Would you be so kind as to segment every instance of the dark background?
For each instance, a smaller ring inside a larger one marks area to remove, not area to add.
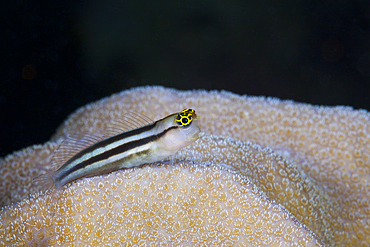
[[[209,1],[192,0],[148,1],[133,0],[47,1],[14,0],[2,3],[1,47],[0,120],[0,157],[33,144],[45,142],[68,115],[83,105],[122,90],[141,85],[161,85],[182,89],[224,89],[240,94],[270,96],[321,105],[349,105],[357,109],[370,109],[369,91],[370,85],[370,5],[368,0],[258,1],[215,0]]]

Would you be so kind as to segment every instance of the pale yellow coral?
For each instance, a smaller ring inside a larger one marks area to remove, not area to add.
[[[151,244],[150,246],[172,246],[181,244],[196,245],[232,246],[236,244],[240,246],[320,246],[320,240],[279,205],[268,199],[255,186],[242,176],[228,172],[216,167],[207,167],[189,163],[172,165],[148,166],[141,168],[124,170],[107,176],[81,180],[64,190],[57,203],[58,205],[53,220],[47,210],[47,197],[32,198],[6,210],[2,215],[0,238],[5,244],[37,245],[94,246],[127,246]]]
[[[369,195],[369,135],[370,125],[368,125],[369,115],[366,111],[355,111],[349,108],[337,107],[333,108],[313,106],[259,97],[237,96],[231,93],[221,92],[190,91],[184,92],[158,87],[146,87],[125,91],[80,109],[68,119],[59,130],[47,147],[38,146],[5,158],[0,172],[6,183],[1,186],[0,192],[7,192],[6,202],[17,202],[36,189],[30,186],[30,176],[38,173],[44,165],[46,170],[54,146],[68,133],[101,131],[111,119],[117,118],[126,109],[140,111],[154,119],[187,107],[193,108],[202,115],[200,123],[203,132],[232,137],[240,141],[215,136],[203,135],[200,141],[193,146],[181,151],[180,157],[187,158],[191,157],[201,164],[221,165],[232,169],[254,183],[259,190],[288,210],[287,215],[293,214],[300,223],[294,223],[290,215],[285,221],[304,232],[310,241],[318,241],[302,224],[312,230],[325,243],[332,245],[365,246],[370,245]],[[259,242],[273,235],[268,235],[264,224],[265,233],[253,228],[253,236],[259,235]],[[272,149],[264,149],[259,146],[241,142],[247,140]],[[3,224],[0,233],[14,233]],[[271,207],[265,208],[259,204],[258,208],[262,212],[271,212]],[[110,182],[112,175],[104,178],[91,178]],[[248,224],[247,218],[239,217],[243,224]],[[4,210],[1,218],[9,221]],[[168,166],[157,168],[168,172]],[[19,206],[15,205],[5,210],[14,210]],[[154,168],[143,167],[136,172]],[[56,221],[53,229],[58,230],[58,225]],[[195,166],[199,169],[215,169]],[[19,172],[14,172],[22,167],[26,168]],[[240,184],[235,186],[240,189],[244,187]],[[274,202],[264,199],[269,205]],[[218,170],[227,175],[228,171]],[[299,244],[295,238],[292,243]],[[237,229],[234,224],[231,231]],[[195,204],[199,207],[200,199]],[[202,230],[209,233],[208,228]],[[36,158],[39,165],[34,163]],[[25,210],[18,210],[21,214]],[[19,168],[15,170],[10,167]]]

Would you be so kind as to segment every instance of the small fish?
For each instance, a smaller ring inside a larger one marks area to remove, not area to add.
[[[192,109],[185,109],[178,113],[172,114],[164,118],[141,127],[146,121],[142,118],[131,117],[131,122],[136,128],[104,138],[100,138],[89,136],[81,140],[74,137],[64,143],[57,149],[53,159],[54,163],[58,164],[54,170],[40,177],[35,179],[36,183],[44,187],[49,189],[54,187],[59,188],[75,180],[85,177],[89,177],[106,174],[120,169],[133,167],[162,160],[173,155],[182,148],[197,140],[200,129],[197,122],[198,118],[196,112]],[[83,148],[79,151],[75,151],[77,144],[81,144]],[[122,131],[123,127],[117,129]]]

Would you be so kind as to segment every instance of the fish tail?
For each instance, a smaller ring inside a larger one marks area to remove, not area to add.
[[[39,191],[50,192],[48,191],[52,192],[56,187],[56,185],[53,179],[53,174],[54,176],[55,171],[51,170],[53,171],[47,171],[43,174],[33,178],[32,180],[32,184],[37,188],[39,188]]]
[[[49,214],[52,218],[54,217],[56,208],[60,197],[59,196],[58,189],[53,179],[53,175],[55,174],[55,171],[51,170],[52,171],[47,171],[43,174],[32,179],[32,184],[37,188],[39,192],[44,193],[44,194],[46,198],[46,203],[48,208]]]

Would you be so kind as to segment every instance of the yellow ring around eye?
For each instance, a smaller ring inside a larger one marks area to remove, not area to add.
[[[198,119],[197,118],[196,112],[192,109],[185,109],[182,111],[176,116],[174,121],[177,125],[177,126],[182,128],[190,126],[190,125],[194,119]]]

